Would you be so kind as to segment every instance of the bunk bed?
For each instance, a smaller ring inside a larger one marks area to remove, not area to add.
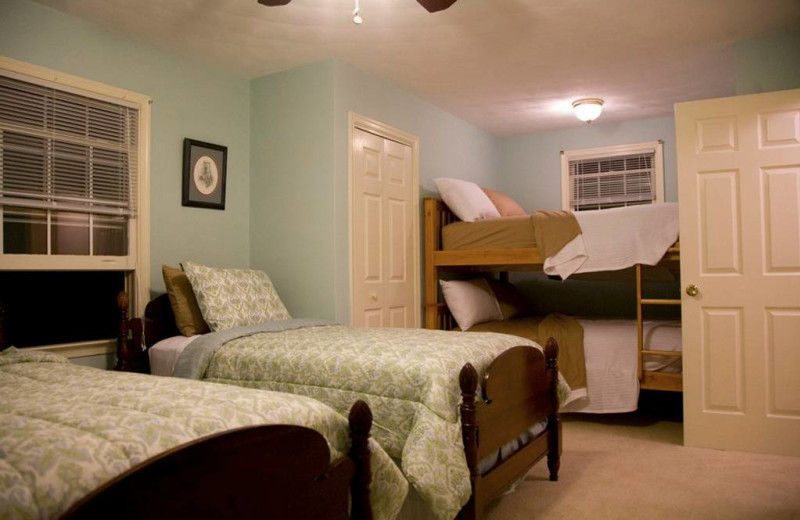
[[[561,454],[561,422],[557,411],[566,391],[557,366],[558,345],[551,340],[542,348],[520,338],[474,335],[416,329],[353,329],[326,322],[288,331],[277,342],[290,342],[287,359],[273,348],[263,347],[272,340],[261,336],[284,334],[267,332],[224,342],[201,379],[307,394],[337,408],[343,398],[364,395],[381,427],[373,432],[375,439],[401,464],[408,479],[436,519],[479,519],[489,502],[501,496],[535,464],[546,457],[550,480],[557,481]],[[148,302],[141,323],[128,321],[123,313],[119,351],[123,366],[144,367],[143,356],[154,361],[167,344],[182,343],[181,350],[231,331],[227,330],[184,337],[176,326],[176,313],[167,293]],[[342,342],[355,352],[334,360],[324,358],[325,350]],[[255,361],[240,341],[252,338],[256,350],[266,351],[267,360]],[[326,370],[326,386],[296,379],[314,376],[314,367]],[[360,384],[382,383],[384,388],[365,394],[352,387],[355,376]],[[224,365],[234,366],[233,371],[223,378],[208,375]],[[292,333],[321,335],[302,344],[295,342]],[[415,410],[411,418],[403,420],[404,408],[411,405]],[[300,375],[288,381],[286,371],[292,366]],[[420,404],[411,393],[421,391],[428,397]],[[247,376],[235,367],[252,366],[255,371]],[[400,358],[415,358],[404,368],[398,363]],[[403,383],[402,377],[416,377],[419,369],[421,379]],[[406,433],[398,430],[397,421],[405,422]],[[351,337],[361,340],[357,346],[349,347]],[[183,354],[178,359],[179,369]]]
[[[512,234],[524,236],[513,246],[483,246],[479,239],[470,236],[469,228],[473,224],[498,226],[504,222],[461,222],[441,199],[430,197],[424,199],[425,327],[431,329],[451,330],[458,327],[446,304],[440,297],[440,279],[447,273],[473,274],[484,272],[500,272],[500,278],[508,280],[508,271],[542,271],[545,263],[545,256],[537,245],[532,233],[516,231]],[[680,350],[658,350],[645,348],[645,308],[649,306],[680,305],[680,299],[646,298],[645,278],[642,271],[648,267],[636,263],[636,335],[638,350],[638,373],[640,388],[656,390],[682,391],[682,380],[680,372],[655,371],[646,369],[645,359],[662,356],[673,361],[680,358]],[[443,230],[450,225],[460,226],[459,236],[468,238],[456,240],[456,249],[444,248]],[[660,265],[677,264],[680,258],[680,246],[677,240],[663,255],[658,262]],[[519,218],[506,220],[518,225]],[[527,219],[524,225],[530,227]]]
[[[349,421],[329,407],[306,397],[107,370],[77,365],[58,355],[10,347],[0,354],[0,382],[5,392],[0,404],[0,507],[4,517],[78,520],[95,518],[148,519],[188,518],[207,519],[226,518],[255,519],[267,516],[299,520],[310,518],[393,519],[404,498],[405,481],[387,454],[369,437],[373,420],[368,405],[357,401],[350,410]],[[373,485],[371,498],[370,479],[379,479],[382,485]]]

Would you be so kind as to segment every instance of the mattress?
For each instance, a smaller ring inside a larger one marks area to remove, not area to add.
[[[579,318],[584,331],[584,355],[586,366],[586,394],[568,403],[562,408],[561,412],[604,413],[618,413],[636,411],[638,404],[639,391],[638,370],[638,349],[636,320]],[[647,320],[643,322],[645,347],[649,350],[681,351],[681,323],[677,320]],[[492,331],[525,337],[537,341],[538,317],[484,323],[474,326],[471,331]],[[681,359],[677,357],[645,356],[643,369],[652,371],[681,372]]]
[[[446,250],[473,249],[531,248],[536,246],[533,219],[529,214],[525,216],[505,217],[493,219],[478,220],[473,222],[454,222],[442,227],[442,248]]]
[[[578,319],[584,328],[584,349],[587,373],[587,396],[567,404],[561,411],[566,412],[599,413],[618,413],[636,411],[638,404],[639,391],[638,370],[638,350],[635,320]],[[681,351],[681,322],[674,320],[648,320],[643,322],[645,346],[646,350]],[[677,357],[646,356],[644,362],[644,370],[671,372],[681,372],[681,359]]]

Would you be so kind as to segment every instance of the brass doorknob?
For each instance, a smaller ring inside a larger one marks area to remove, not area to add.
[[[686,287],[686,293],[690,296],[695,296],[699,294],[699,290],[698,286],[694,284],[691,284]]]

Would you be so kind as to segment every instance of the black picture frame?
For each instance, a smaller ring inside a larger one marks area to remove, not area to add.
[[[191,139],[184,138],[182,206],[186,206],[225,210],[227,154],[227,147]]]

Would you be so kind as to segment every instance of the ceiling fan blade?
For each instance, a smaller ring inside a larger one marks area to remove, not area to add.
[[[432,13],[435,12],[447,9],[454,4],[456,0],[417,0],[419,4],[423,6],[426,10]]]
[[[279,6],[288,4],[291,0],[258,0],[258,4],[259,3],[266,6]]]

